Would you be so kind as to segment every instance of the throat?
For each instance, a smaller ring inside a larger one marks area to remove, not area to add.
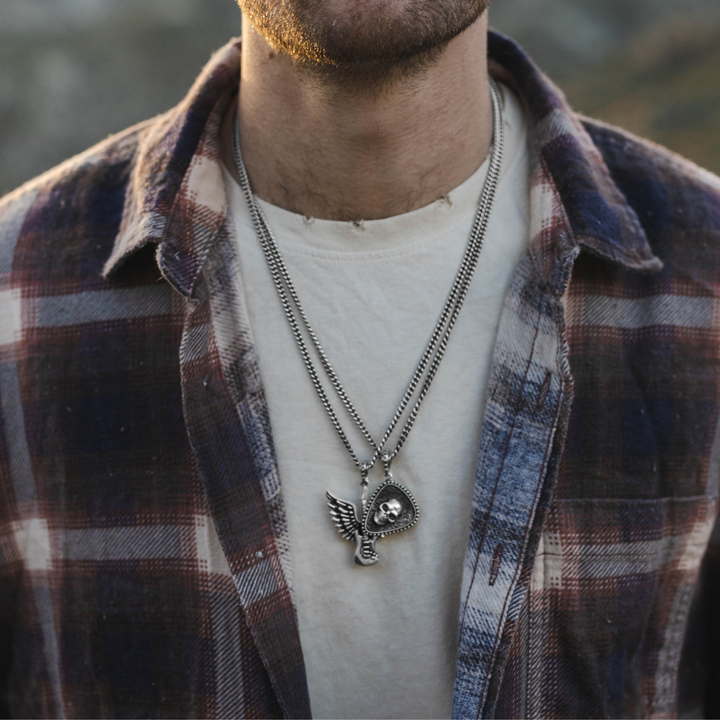
[[[243,123],[241,114],[241,145],[254,193],[260,198],[283,209],[312,218],[356,222],[389,218],[421,208],[446,195],[472,175],[487,157],[489,142],[480,127],[464,127],[451,137],[439,133],[430,139],[422,127],[402,132],[392,131],[384,135],[366,133],[360,138],[330,139],[323,143],[315,131],[296,141],[289,135],[270,144],[259,137],[254,143],[246,140],[255,133]],[[231,172],[235,169],[226,162]]]

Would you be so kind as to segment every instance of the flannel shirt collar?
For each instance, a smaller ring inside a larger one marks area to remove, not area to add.
[[[207,255],[224,222],[227,211],[227,201],[222,183],[219,135],[222,118],[238,92],[240,73],[240,39],[233,39],[213,56],[196,80],[188,94],[178,106],[139,128],[139,146],[127,189],[122,217],[112,251],[102,273],[107,278],[134,253],[149,244],[157,245],[158,264],[168,280],[185,296],[190,297]]]
[[[126,196],[122,222],[104,272],[107,277],[130,255],[147,244],[157,244],[158,263],[169,281],[185,296],[191,296],[205,258],[223,223],[228,208],[222,183],[218,132],[223,116],[237,92],[240,75],[240,40],[234,39],[214,55],[180,105],[145,126]],[[490,31],[488,50],[491,74],[512,86],[524,102],[529,116],[529,136],[532,147],[555,184],[556,195],[564,209],[567,233],[556,233],[557,242],[551,252],[546,246],[537,251],[537,259],[550,287],[559,293],[565,282],[558,274],[558,260],[576,243],[602,258],[638,270],[658,271],[663,265],[651,250],[638,217],[616,185],[602,157],[575,113],[569,108],[560,90],[547,79],[518,45],[508,38]],[[188,217],[188,204],[202,209]]]

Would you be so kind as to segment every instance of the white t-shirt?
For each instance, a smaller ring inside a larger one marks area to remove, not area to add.
[[[326,490],[359,506],[360,476],[319,401],[283,313],[241,191],[228,172],[225,177],[238,244],[251,329],[267,400],[287,515],[294,588],[313,715],[317,718],[438,718],[451,716],[461,575],[468,538],[475,470],[486,389],[502,305],[513,272],[529,240],[528,166],[525,121],[520,102],[502,85],[506,130],[505,156],[489,225],[477,270],[444,358],[410,436],[392,466],[394,479],[410,488],[420,508],[420,521],[412,528],[378,541],[379,562],[366,568],[353,563],[355,544],[341,538],[331,520],[325,498]],[[344,387],[375,440],[382,436],[418,363],[446,299],[465,248],[487,170],[488,161],[445,198],[407,214],[360,224],[308,219],[260,201],[305,310]],[[360,459],[371,457],[370,447],[337,401],[338,415]],[[379,462],[370,475],[370,492],[383,480]]]

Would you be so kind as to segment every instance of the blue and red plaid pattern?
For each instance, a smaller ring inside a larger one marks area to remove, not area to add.
[[[112,138],[0,201],[0,648],[0,708],[11,717],[308,717],[311,713],[295,613],[283,499],[264,396],[246,314],[221,172],[217,129],[239,86],[239,46],[232,42],[214,57],[181,106]],[[712,533],[718,509],[720,365],[720,181],[659,147],[573,114],[560,94],[511,40],[490,33],[491,72],[521,96],[530,120],[531,243],[507,297],[496,346],[480,448],[460,611],[455,717],[671,716],[720,710],[719,531]]]

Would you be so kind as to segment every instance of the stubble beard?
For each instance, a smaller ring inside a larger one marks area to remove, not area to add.
[[[295,65],[308,76],[352,92],[376,91],[393,83],[419,74],[437,60],[450,41],[474,23],[486,9],[491,0],[237,0],[246,17],[274,49],[290,57]]]

